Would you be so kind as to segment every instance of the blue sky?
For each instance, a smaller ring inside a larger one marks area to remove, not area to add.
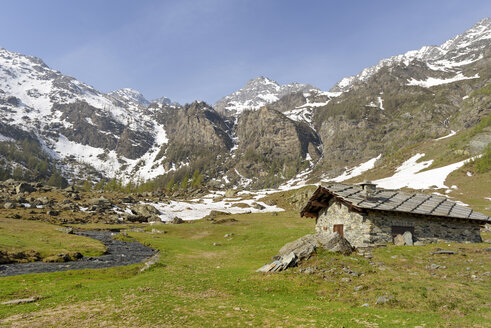
[[[361,1],[219,0],[141,1],[111,0],[93,0],[75,1],[57,0],[39,1],[39,0],[2,1],[0,15],[0,46],[9,50],[42,58],[50,67],[87,83],[104,92],[125,87],[129,87],[140,91],[149,99],[165,96],[182,103],[200,99],[212,104],[220,98],[242,87],[249,79],[262,75],[283,83],[294,82],[309,83],[326,91],[343,77],[357,73],[366,67],[376,64],[379,59],[419,48],[424,45],[438,45],[469,28],[480,19],[491,16],[491,1],[420,0],[402,1]]]

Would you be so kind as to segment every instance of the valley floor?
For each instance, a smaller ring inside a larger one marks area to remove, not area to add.
[[[490,232],[483,233],[484,244],[437,244],[422,246],[391,246],[374,250],[371,258],[356,254],[349,256],[321,252],[298,268],[293,268],[281,273],[267,274],[256,273],[255,270],[270,260],[284,244],[313,231],[313,222],[299,217],[298,212],[286,211],[277,214],[259,213],[228,215],[236,220],[217,224],[205,219],[177,225],[142,225],[143,231],[128,231],[128,236],[159,250],[161,255],[159,262],[140,274],[141,264],[115,268],[71,271],[0,278],[0,326],[15,327],[227,327],[235,326],[280,327],[491,327],[491,285]],[[39,299],[32,303],[6,306],[2,302],[34,296]],[[430,254],[438,249],[454,250],[456,254]],[[99,224],[98,228],[122,227]],[[31,225],[35,222],[17,220]]]

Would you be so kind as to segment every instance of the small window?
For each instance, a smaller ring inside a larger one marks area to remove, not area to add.
[[[343,225],[341,224],[335,224],[333,227],[333,232],[337,232],[341,235],[339,236],[343,236]]]

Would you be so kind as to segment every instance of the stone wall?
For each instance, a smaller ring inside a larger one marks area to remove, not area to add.
[[[482,242],[480,234],[480,223],[467,220],[418,215],[407,213],[388,212],[378,211],[369,211],[367,217],[372,224],[372,228],[370,234],[370,239],[373,244],[386,243],[391,243],[392,239],[391,226],[403,226],[414,227],[414,231],[413,240],[425,243],[434,243],[457,242],[461,243],[470,242]]]
[[[338,224],[342,224],[343,226],[344,237],[350,242],[352,246],[359,247],[365,247],[370,245],[370,238],[371,224],[364,215],[356,212],[350,211],[348,207],[342,203],[331,200],[328,208],[321,210],[316,221],[316,232],[326,231],[329,232],[333,232],[334,225]]]
[[[335,224],[343,224],[344,237],[355,247],[363,247],[372,246],[378,244],[385,244],[392,243],[392,226],[405,226],[414,228],[413,241],[420,241],[426,244],[431,243],[457,242],[461,243],[472,242],[481,242],[480,229],[480,224],[477,222],[432,216],[426,216],[404,213],[377,211],[368,211],[368,213],[361,213],[350,211],[348,207],[342,203],[331,200],[328,208],[321,210],[316,221],[316,232],[324,231],[333,232]]]

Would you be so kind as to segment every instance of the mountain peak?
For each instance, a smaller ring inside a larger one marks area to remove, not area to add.
[[[172,101],[171,99],[164,96],[159,98],[151,100],[152,103],[157,103],[163,105],[179,106],[181,105],[177,102]]]
[[[150,103],[143,95],[143,94],[136,90],[129,88],[120,88],[122,89],[115,90],[108,93],[108,95],[113,97],[121,101],[131,103],[135,105],[145,106],[145,107],[149,105]]]
[[[225,97],[216,102],[214,106],[215,110],[223,115],[230,116],[238,115],[245,110],[256,110],[264,106],[274,102],[286,95],[292,93],[317,89],[311,85],[307,84],[292,83],[284,85],[279,84],[273,80],[263,76],[259,76],[248,81],[244,87]]]
[[[392,67],[396,65],[402,65],[409,66],[414,60],[425,62],[433,69],[444,71],[452,70],[470,63],[482,57],[483,49],[488,46],[491,40],[491,18],[484,18],[472,26],[471,28],[438,46],[424,46],[417,50],[412,50],[405,53],[380,60],[376,65],[363,69],[359,74],[346,77],[337,83],[330,91],[335,92],[345,92],[350,90],[354,85],[363,83],[378,72],[382,67]]]

